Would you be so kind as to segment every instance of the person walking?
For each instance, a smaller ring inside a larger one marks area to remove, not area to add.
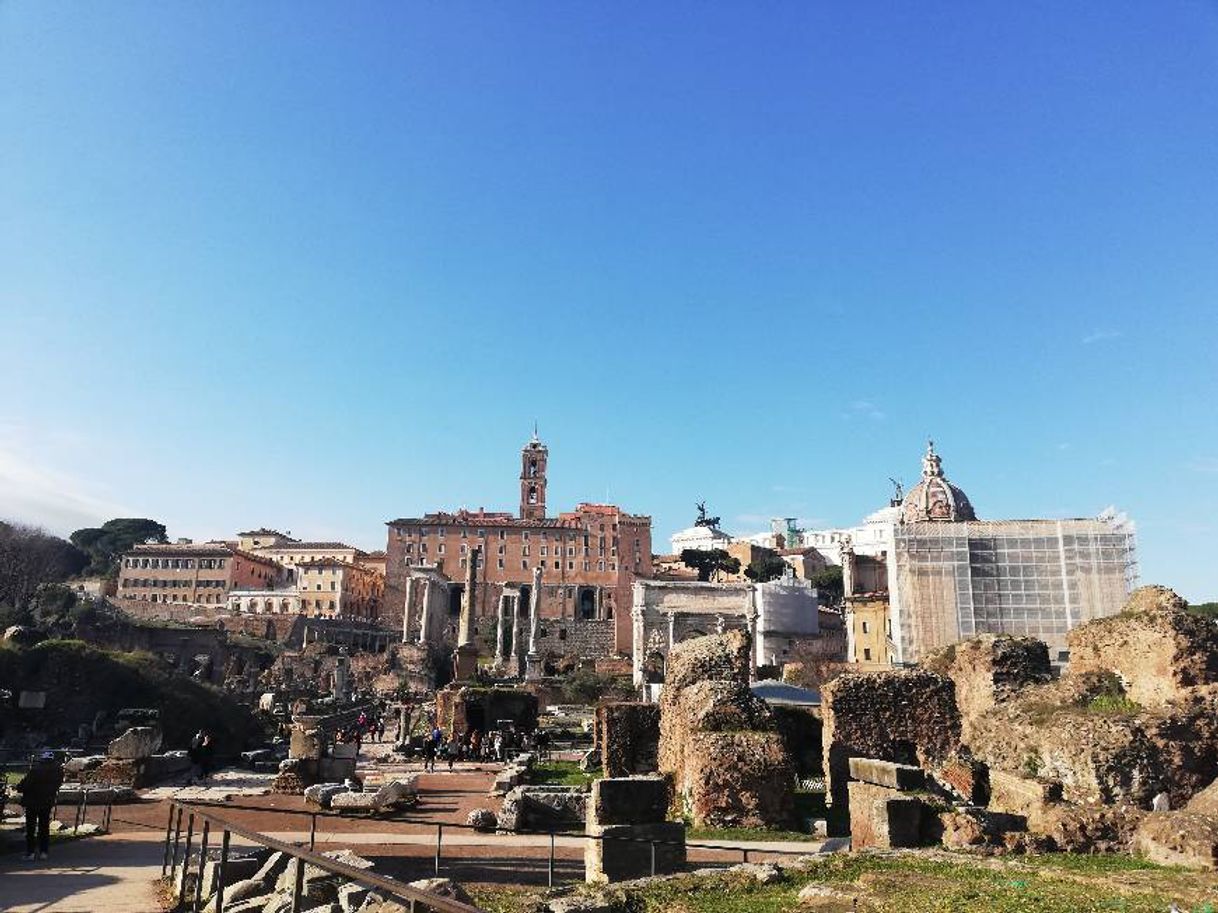
[[[63,780],[63,770],[53,751],[43,751],[14,789],[22,794],[21,805],[25,808],[26,851],[25,860],[47,859],[49,850],[50,816]]]
[[[428,738],[424,742],[422,749],[423,757],[423,768],[425,772],[434,772],[435,766],[436,744],[432,739]]]

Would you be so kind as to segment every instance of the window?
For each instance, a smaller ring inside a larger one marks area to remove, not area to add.
[[[864,648],[864,661],[871,661],[871,652],[870,648]]]
[[[506,531],[502,529],[499,532],[499,538],[501,541],[505,540],[506,536]]]
[[[568,570],[574,571],[574,562],[569,560],[568,565]]]
[[[862,630],[864,634],[869,633],[869,623],[866,621],[862,621]]]
[[[525,531],[522,533],[522,537],[524,541],[529,541],[530,537],[529,531]],[[543,537],[544,539],[544,535],[543,533]]]
[[[522,560],[521,563],[521,569],[523,570],[527,570],[528,568],[528,564],[527,560]]]
[[[527,545],[523,545],[521,553],[522,555],[527,556],[530,554],[530,547]]]
[[[559,561],[555,561],[554,564],[554,569],[556,570],[560,570],[561,568],[561,562]]]
[[[445,543],[440,543],[437,548],[437,552],[442,555],[445,554]]]
[[[499,569],[503,569],[505,565],[504,559],[500,557],[497,561],[497,565]]]

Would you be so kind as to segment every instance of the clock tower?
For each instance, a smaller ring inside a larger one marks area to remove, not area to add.
[[[539,440],[536,427],[532,439],[522,450],[522,465],[520,477],[520,519],[534,520],[546,518],[546,497],[548,448]]]

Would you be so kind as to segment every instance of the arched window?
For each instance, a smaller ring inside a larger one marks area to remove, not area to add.
[[[538,470],[538,465],[536,459],[532,459],[529,461],[528,476],[531,478],[536,478]]]
[[[530,486],[528,493],[528,503],[532,505],[537,504],[538,494],[536,486]]]

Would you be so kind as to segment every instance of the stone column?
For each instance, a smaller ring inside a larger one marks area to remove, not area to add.
[[[349,656],[343,647],[337,660],[334,675],[334,686],[333,697],[336,703],[346,701],[349,696]]]
[[[497,631],[495,661],[496,667],[505,667],[508,661],[506,637],[506,616],[510,616],[512,596],[505,591],[500,598],[497,619]]]
[[[478,563],[481,553],[481,547],[474,547],[469,550],[464,591],[459,621],[458,646],[474,645],[474,619],[476,612],[476,592],[478,576]]]
[[[427,644],[430,630],[432,613],[433,581],[425,576],[423,584],[422,602],[420,616],[420,627],[417,642],[421,644]]]
[[[528,653],[526,657],[526,679],[533,679],[540,678],[542,674],[542,665],[537,649],[537,638],[542,596],[542,584],[543,572],[542,567],[539,563],[533,570],[533,579],[529,620]]]
[[[414,577],[408,576],[405,581],[405,592],[403,612],[402,643],[409,643],[412,612],[412,598],[414,594]]]
[[[746,614],[747,626],[750,639],[749,662],[750,680],[754,680],[756,676],[756,670],[758,663],[758,655],[762,647],[759,636],[759,614],[757,606],[757,588],[755,584],[749,588],[746,605]]]
[[[474,617],[477,603],[476,592],[478,573],[478,562],[481,552],[480,546],[469,549],[465,588],[463,596],[458,632],[458,646],[453,655],[455,681],[463,681],[473,678],[477,669],[477,649],[474,639]]]
[[[675,644],[675,635],[676,613],[673,612],[669,614],[668,623],[668,649],[670,653]]]
[[[527,642],[525,642],[526,622],[521,594],[519,592],[513,597],[512,612],[512,646],[513,674],[519,677],[524,677],[526,669]]]

